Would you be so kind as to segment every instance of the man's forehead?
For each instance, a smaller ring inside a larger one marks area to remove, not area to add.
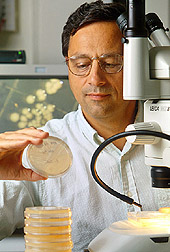
[[[110,53],[114,52],[121,53],[122,51],[122,45],[121,41],[122,35],[117,25],[114,21],[112,22],[103,21],[101,22],[95,22],[82,27],[72,36],[70,38],[69,47],[69,51],[75,51],[72,53],[79,53],[84,54],[82,53],[87,53],[87,50],[98,51],[100,55],[106,53]]]
[[[106,27],[109,27],[110,33],[111,31],[114,32],[116,34],[120,34],[118,35],[122,36],[122,34],[116,22],[117,21],[94,21],[96,22],[91,22],[83,25],[78,28],[75,32],[72,32],[70,37],[74,37],[77,34],[81,32],[87,32],[87,30],[93,27],[95,28],[93,29],[99,28],[95,32],[102,31],[102,28],[106,29]],[[97,34],[95,33],[92,35],[94,36]]]

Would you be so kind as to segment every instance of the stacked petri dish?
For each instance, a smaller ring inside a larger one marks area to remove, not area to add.
[[[62,207],[27,207],[24,212],[25,220],[24,234],[25,242],[25,252],[40,252],[38,251],[45,252],[71,252],[73,247],[73,243],[71,237],[71,227],[72,221],[71,216],[72,214],[70,208]]]

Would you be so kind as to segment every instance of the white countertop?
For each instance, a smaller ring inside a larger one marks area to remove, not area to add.
[[[24,236],[20,234],[14,234],[10,237],[8,237],[0,241],[0,252],[24,252],[25,250],[25,245]]]

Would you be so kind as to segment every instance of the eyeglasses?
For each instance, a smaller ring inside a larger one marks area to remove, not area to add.
[[[71,73],[78,76],[85,76],[89,75],[90,72],[92,67],[93,60],[97,60],[100,67],[103,72],[110,74],[115,74],[121,71],[123,67],[123,57],[122,55],[113,53],[114,54],[105,54],[98,57],[93,57],[91,58],[85,55],[81,55],[68,57],[66,59],[66,63]]]

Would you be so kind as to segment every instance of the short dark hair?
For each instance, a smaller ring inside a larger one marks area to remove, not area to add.
[[[70,15],[63,29],[62,36],[62,52],[64,57],[68,56],[68,51],[70,36],[74,35],[78,29],[87,24],[100,21],[116,21],[119,15],[125,12],[125,6],[122,2],[121,0],[116,1],[113,3],[105,3],[104,4],[102,0],[97,0],[97,1],[89,3],[85,3],[80,6],[77,10]]]

